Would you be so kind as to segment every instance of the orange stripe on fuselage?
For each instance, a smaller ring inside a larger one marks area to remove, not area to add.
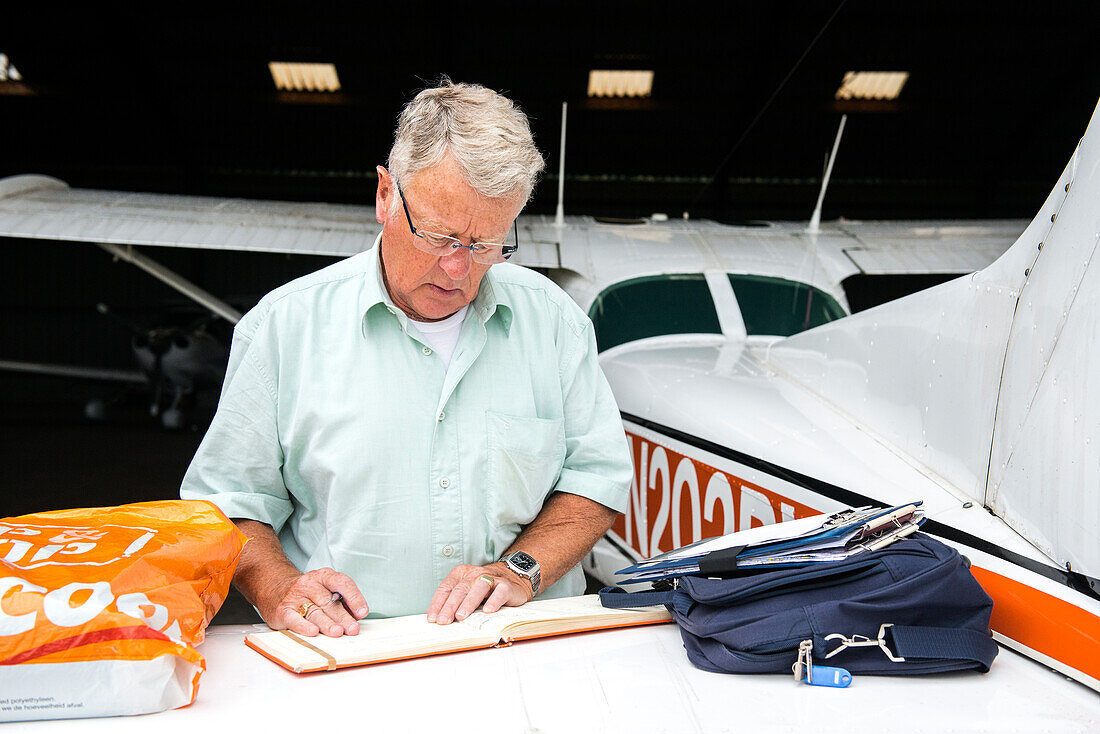
[[[989,570],[974,566],[970,569],[975,577],[994,601],[991,625],[993,630],[1032,649],[1094,678],[1100,679],[1100,617],[1071,603]]]

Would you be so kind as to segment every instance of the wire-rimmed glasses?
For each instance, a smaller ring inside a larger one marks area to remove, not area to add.
[[[518,250],[518,225],[514,222],[513,235],[514,243],[471,242],[468,246],[455,237],[417,229],[412,223],[410,213],[400,184],[395,180],[396,187],[399,193],[410,230],[415,237],[414,244],[422,251],[437,257],[445,256],[457,248],[464,248],[470,251],[472,259],[476,262],[490,265],[504,262]]]

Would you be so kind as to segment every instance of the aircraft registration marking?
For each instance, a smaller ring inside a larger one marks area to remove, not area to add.
[[[629,507],[611,528],[611,534],[643,558],[707,538],[762,525],[821,514],[827,509],[818,509],[788,496],[698,460],[629,429],[626,434],[631,447],[634,466]]]

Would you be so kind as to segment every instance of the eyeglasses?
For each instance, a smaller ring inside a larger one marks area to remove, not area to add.
[[[487,242],[472,242],[467,246],[458,239],[451,236],[425,231],[420,231],[412,224],[409,209],[399,182],[395,180],[396,185],[411,232],[417,239],[413,242],[419,250],[437,257],[445,256],[457,248],[464,248],[469,250],[474,261],[483,264],[495,264],[504,262],[518,250],[518,226],[514,221],[514,232],[515,244],[510,244]]]

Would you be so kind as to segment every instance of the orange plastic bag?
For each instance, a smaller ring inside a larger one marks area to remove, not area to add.
[[[65,510],[0,519],[0,721],[83,717],[146,713],[187,705],[193,701],[206,661],[193,647],[203,640],[204,630],[225,599],[245,538],[215,506],[205,501],[176,501],[138,503],[115,507]]]

